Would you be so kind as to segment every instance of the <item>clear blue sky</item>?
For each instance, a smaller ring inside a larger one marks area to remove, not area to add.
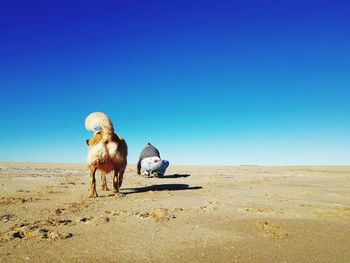
[[[140,151],[147,142],[153,143],[172,164],[206,164],[210,165],[261,164],[350,164],[350,4],[344,1],[241,1],[4,1],[0,9],[0,84],[1,92],[0,161],[73,162],[84,162],[87,149],[84,141],[92,134],[84,128],[84,118],[93,111],[102,111],[110,116],[118,133],[125,138],[129,146],[129,163],[136,163]]]

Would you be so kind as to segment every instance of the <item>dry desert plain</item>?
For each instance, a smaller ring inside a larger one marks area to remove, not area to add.
[[[88,199],[88,174],[84,165],[58,164],[0,163],[0,262],[7,262],[350,262],[350,167],[267,167],[253,166],[219,167],[171,166],[164,178],[148,178],[136,175],[135,166],[128,166],[122,188],[123,195],[114,196],[112,192],[98,190],[99,198]],[[110,187],[111,175],[107,179]]]

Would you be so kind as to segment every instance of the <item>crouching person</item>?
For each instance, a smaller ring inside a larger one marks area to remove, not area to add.
[[[160,158],[160,154],[158,150],[154,146],[149,143],[148,143],[142,151],[137,165],[137,172],[139,176],[141,173],[141,171],[146,175],[148,176],[153,175],[159,177],[163,177],[168,166],[169,166],[169,162]]]

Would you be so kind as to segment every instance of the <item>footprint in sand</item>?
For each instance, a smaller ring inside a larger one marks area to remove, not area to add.
[[[18,203],[32,202],[34,200],[31,198],[27,198],[29,199],[17,197],[2,197],[0,200],[0,204],[2,205],[6,205]]]
[[[46,220],[46,223],[52,226],[68,225],[68,224],[72,223],[72,220],[68,219],[62,219],[54,218],[50,218]]]
[[[64,239],[72,237],[74,235],[71,233],[66,233],[54,231],[50,231],[49,229],[43,227],[36,223],[32,224],[26,223],[20,223],[15,225],[6,233],[5,234],[5,240],[27,239],[35,238],[43,240],[51,240]]]
[[[66,233],[54,231],[52,232],[48,235],[48,239],[52,240],[67,239],[73,237],[73,234],[71,233]]]
[[[6,223],[9,221],[14,221],[16,217],[15,215],[8,213],[10,214],[5,214],[0,217],[0,221]]]
[[[105,211],[105,213],[108,213],[112,215],[113,216],[119,216],[128,217],[132,215],[132,213],[128,211],[124,210],[114,210],[110,211]]]
[[[65,212],[65,209],[61,208],[57,208],[55,211],[55,214],[58,215],[59,215]]]
[[[138,218],[145,219],[151,218],[155,220],[157,222],[166,222],[170,220],[170,219],[174,219],[177,217],[171,211],[165,208],[158,208],[151,211],[141,212],[136,212],[135,214]]]
[[[201,206],[199,207],[200,211],[204,212],[216,210],[218,207],[219,206],[217,202],[213,201],[214,202],[209,202],[209,204],[207,205]]]

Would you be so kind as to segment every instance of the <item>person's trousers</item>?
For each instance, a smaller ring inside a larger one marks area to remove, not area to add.
[[[150,157],[142,160],[141,165],[141,169],[148,172],[152,173],[157,172],[159,176],[164,176],[166,170],[169,165],[169,161],[159,159],[158,157]]]

